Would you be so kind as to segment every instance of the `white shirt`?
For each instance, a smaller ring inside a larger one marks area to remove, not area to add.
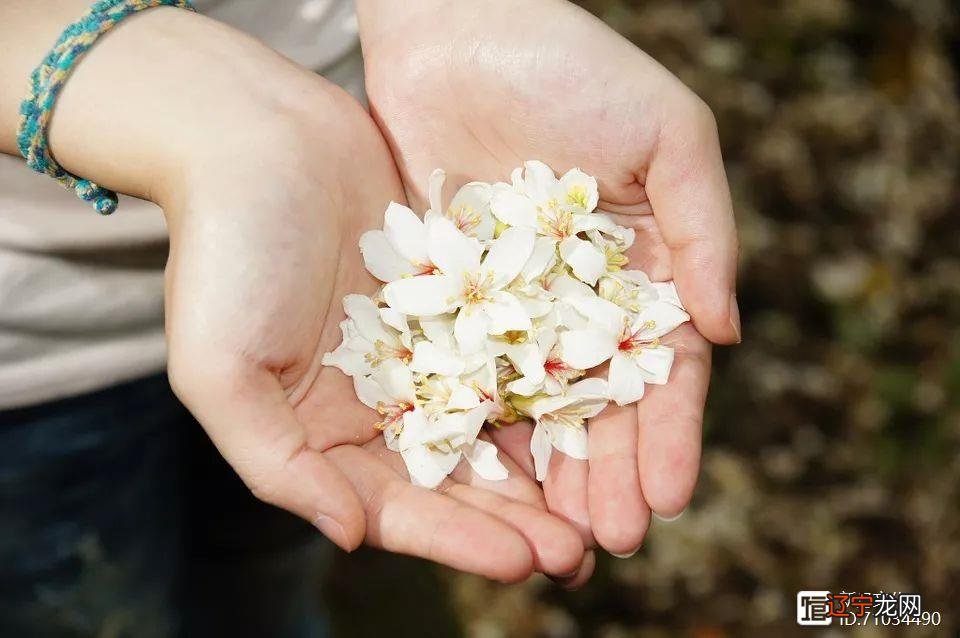
[[[101,217],[50,178],[30,171],[21,159],[0,154],[0,409],[24,406],[95,390],[163,370],[166,362],[163,328],[163,272],[167,251],[167,235],[162,214],[154,204],[122,196],[119,211],[110,217]],[[314,69],[362,99],[363,81],[353,0],[196,0],[199,11],[244,30],[304,66]]]

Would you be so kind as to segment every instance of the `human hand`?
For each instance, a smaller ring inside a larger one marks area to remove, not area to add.
[[[508,481],[488,485],[464,466],[435,493],[409,484],[400,456],[386,450],[373,425],[377,415],[355,400],[350,381],[336,370],[320,367],[321,355],[339,342],[340,300],[346,292],[370,292],[376,285],[364,270],[357,245],[361,232],[377,225],[389,200],[404,198],[396,170],[379,130],[353,98],[247,37],[199,15],[177,10],[154,9],[120,24],[82,60],[59,100],[50,135],[52,150],[65,168],[114,190],[153,199],[165,210],[172,242],[167,274],[166,315],[171,383],[228,461],[258,497],[308,519],[340,546],[350,550],[363,542],[507,581],[522,579],[534,569],[561,576],[578,569],[584,558],[583,544],[572,527],[545,512],[540,488],[517,470]],[[8,14],[20,22],[10,32],[61,28],[85,2],[48,3],[56,18],[39,22],[23,2]],[[0,99],[0,150],[13,152],[14,107],[6,97]],[[36,53],[3,60],[0,71],[3,86],[25,76]]]
[[[576,165],[599,179],[602,210],[613,212],[616,222],[637,230],[629,267],[645,270],[655,281],[674,279],[693,321],[664,339],[677,350],[672,376],[667,386],[650,386],[639,404],[608,408],[590,422],[588,463],[554,454],[543,488],[549,508],[577,525],[584,538],[618,555],[633,553],[642,542],[652,510],[665,518],[680,514],[691,497],[699,466],[701,423],[710,370],[710,343],[730,344],[740,340],[739,315],[734,294],[737,238],[714,120],[705,104],[661,66],[586,12],[560,0],[482,0],[466,3],[443,0],[415,0],[401,5],[380,0],[362,0],[358,5],[371,109],[392,149],[409,199],[419,206],[427,199],[421,187],[433,166],[445,168],[454,186],[469,180],[502,180],[526,159],[539,159],[561,172]],[[517,424],[497,431],[496,442],[530,472],[529,425]]]
[[[513,581],[527,577],[533,569],[559,576],[578,569],[585,549],[573,528],[545,512],[539,487],[515,466],[506,482],[484,481],[465,463],[435,492],[410,485],[400,455],[387,449],[374,425],[379,417],[356,399],[350,378],[320,364],[322,356],[340,341],[341,299],[350,292],[372,293],[377,285],[365,272],[357,246],[362,232],[376,226],[389,200],[403,200],[398,177],[386,146],[371,119],[355,101],[319,79],[304,101],[310,115],[286,114],[297,129],[270,133],[275,155],[251,162],[228,158],[187,188],[188,198],[171,216],[172,253],[168,269],[168,325],[171,381],[227,459],[257,496],[312,521],[332,540],[348,550],[362,541],[392,551],[415,555],[500,580]]]

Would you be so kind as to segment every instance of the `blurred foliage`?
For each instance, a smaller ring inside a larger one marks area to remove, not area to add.
[[[669,68],[710,104],[717,117],[742,240],[739,296],[744,322],[744,344],[717,352],[706,425],[702,475],[693,506],[675,523],[655,522],[642,551],[629,560],[602,558],[593,582],[577,593],[562,592],[542,578],[508,588],[404,559],[370,552],[341,565],[330,588],[337,616],[351,615],[343,636],[383,635],[383,618],[399,618],[390,635],[501,637],[533,636],[627,638],[802,635],[793,618],[797,590],[908,591],[922,593],[924,609],[942,611],[945,624],[933,629],[835,629],[832,636],[957,635],[960,630],[960,161],[960,103],[956,73],[960,63],[957,6],[946,0],[634,0],[586,0],[581,3]],[[361,618],[366,608],[375,610],[369,628]]]

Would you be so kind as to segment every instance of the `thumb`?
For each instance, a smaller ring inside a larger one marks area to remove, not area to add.
[[[348,552],[354,549],[363,541],[365,534],[365,517],[362,503],[347,478],[318,451],[307,446],[305,433],[276,378],[270,372],[242,362],[206,360],[198,366],[195,355],[185,360],[170,350],[169,377],[175,392],[202,425],[220,452],[256,497],[266,502],[289,511],[312,523],[333,542]]]
[[[741,339],[740,315],[735,292],[738,244],[731,199],[722,161],[715,120],[708,107],[692,94],[684,94],[686,108],[678,108],[665,115],[660,137],[646,177],[645,188],[659,228],[670,254],[673,274],[681,299],[691,316],[694,325],[703,336],[717,344],[739,343]]]

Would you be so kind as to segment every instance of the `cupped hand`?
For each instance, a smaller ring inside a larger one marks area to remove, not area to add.
[[[501,181],[526,160],[542,160],[560,173],[576,165],[599,179],[602,210],[613,212],[617,222],[638,231],[629,267],[645,270],[653,280],[674,279],[693,321],[664,340],[677,351],[669,385],[650,387],[638,405],[608,408],[589,424],[589,462],[554,454],[543,487],[549,509],[574,523],[588,543],[594,541],[617,555],[633,553],[642,542],[652,511],[666,518],[680,514],[691,497],[699,467],[701,424],[710,372],[711,343],[728,344],[740,341],[740,325],[735,293],[737,239],[714,119],[705,104],[664,68],[586,12],[562,0],[480,0],[468,3],[451,0],[413,0],[401,4],[382,0],[362,0],[358,4],[371,110],[393,151],[408,198],[418,207],[427,199],[423,188],[433,167],[445,168],[452,188],[470,180]],[[522,466],[533,472],[528,450],[531,427],[521,424],[499,430],[495,440]]]
[[[171,232],[171,253],[167,271],[167,325],[172,385],[255,495],[313,522],[328,537],[347,551],[364,542],[392,551],[415,555],[506,582],[523,579],[535,569],[558,577],[576,572],[585,560],[584,545],[573,527],[546,512],[540,487],[515,467],[509,480],[490,484],[462,466],[435,492],[411,485],[399,455],[386,449],[374,425],[377,415],[357,401],[350,379],[333,368],[321,366],[321,357],[340,342],[341,300],[347,292],[372,293],[377,285],[364,270],[357,244],[362,232],[379,226],[388,201],[404,201],[401,184],[387,146],[366,112],[350,97],[320,79],[311,78],[289,94],[275,97],[274,110],[231,137],[212,141],[210,158],[184,177],[184,188],[165,201]]]

